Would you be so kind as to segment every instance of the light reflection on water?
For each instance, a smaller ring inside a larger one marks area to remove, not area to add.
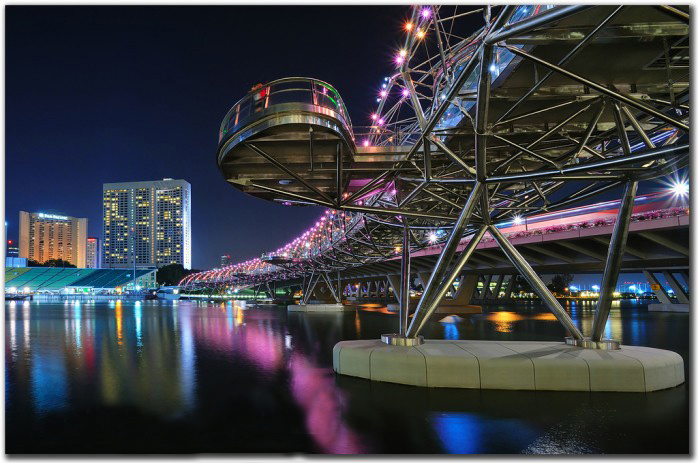
[[[398,315],[377,304],[351,312],[336,314],[287,314],[283,308],[256,308],[239,301],[213,304],[185,301],[119,301],[11,302],[6,303],[6,402],[9,451],[36,451],[39,444],[58,451],[119,451],[127,441],[133,451],[148,452],[181,444],[187,452],[290,451],[331,453],[414,452],[484,453],[493,452],[615,451],[616,447],[605,447],[602,430],[573,445],[562,430],[572,401],[553,407],[537,404],[542,414],[554,414],[544,422],[528,419],[537,412],[517,413],[517,404],[532,403],[514,391],[497,392],[496,399],[486,399],[492,392],[421,389],[335,376],[331,368],[333,344],[342,339],[373,339],[395,330]],[[447,316],[429,323],[426,338],[457,339],[519,339],[560,340],[565,334],[553,315],[539,307],[527,305],[519,307],[496,307],[474,316]],[[677,349],[687,359],[687,331],[684,314],[648,314],[643,305],[614,305],[605,334],[627,343]],[[650,423],[635,420],[650,433],[672,432],[671,419],[684,429],[683,414],[687,402],[685,388],[652,395],[644,402],[631,402],[627,410],[641,410],[655,397],[670,401],[673,406],[654,406],[664,414]],[[593,317],[593,304],[575,304],[567,307],[575,323],[589,333]],[[124,436],[132,426],[135,433],[161,427],[163,436],[140,440]],[[237,429],[216,435],[217,430],[237,422],[248,407],[252,411]],[[114,431],[112,439],[98,433],[105,428]],[[275,425],[273,443],[264,431]],[[244,434],[245,427],[259,427],[258,433]],[[616,398],[613,411],[624,410]],[[133,418],[141,412],[145,425]],[[58,426],[44,428],[56,418]],[[548,395],[535,393],[541,401]]]

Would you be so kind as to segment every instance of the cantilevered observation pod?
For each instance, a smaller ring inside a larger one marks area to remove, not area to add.
[[[217,158],[218,166],[226,179],[244,192],[267,199],[282,198],[293,201],[295,192],[330,207],[337,188],[334,172],[342,164],[350,164],[355,148],[352,127],[348,112],[339,94],[330,84],[311,78],[290,77],[269,82],[260,89],[249,93],[231,108],[221,125]]]

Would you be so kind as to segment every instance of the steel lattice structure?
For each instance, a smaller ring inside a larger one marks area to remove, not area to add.
[[[395,53],[395,70],[379,91],[371,127],[353,127],[339,92],[327,83],[311,78],[288,78],[266,83],[263,92],[252,92],[232,107],[222,123],[217,163],[228,182],[248,194],[287,204],[315,204],[329,209],[313,229],[277,251],[256,260],[186,277],[181,284],[184,288],[241,287],[306,276],[316,280],[336,271],[403,255],[403,289],[407,280],[410,252],[440,242],[442,251],[410,323],[406,291],[402,291],[400,336],[416,338],[484,235],[489,233],[575,340],[581,342],[585,338],[528,263],[496,228],[516,218],[559,209],[622,189],[622,203],[611,240],[592,335],[593,342],[600,342],[620,266],[638,182],[674,173],[688,164],[689,88],[688,59],[688,13],[671,6],[545,6],[469,7],[446,6],[412,7],[405,28],[404,47]],[[456,249],[463,240],[470,240],[458,257]],[[473,34],[469,33],[477,20],[483,25]]]

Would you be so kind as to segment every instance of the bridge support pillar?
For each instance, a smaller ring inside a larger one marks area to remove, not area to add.
[[[493,292],[490,295],[489,299],[495,300],[499,298],[499,295],[503,281],[505,276],[504,274],[501,274],[497,276],[497,278],[495,288]]]
[[[671,304],[672,302],[665,290],[653,273],[649,271],[643,270],[643,273],[647,279],[650,284],[653,285],[653,291],[659,300],[661,304]],[[655,290],[654,288],[659,288]]]
[[[400,277],[397,275],[387,275],[387,280],[390,286],[392,287],[395,298],[399,301],[400,301]]]
[[[479,299],[483,301],[487,299],[488,298],[488,294],[490,290],[490,286],[493,274],[487,274],[484,279],[482,291],[481,291]]]
[[[470,302],[474,293],[477,284],[478,276],[475,274],[466,274],[461,277],[459,284],[458,290],[456,294],[454,299],[466,304]]]
[[[679,283],[671,272],[667,270],[667,271],[662,272],[669,285],[672,289],[679,303],[688,304],[689,300],[687,295],[683,288]]]
[[[526,279],[532,287],[560,322],[570,333],[574,340],[584,340],[583,336],[570,317],[540,278],[522,256],[501,232],[495,226],[489,225],[488,229],[502,250],[516,268]]]

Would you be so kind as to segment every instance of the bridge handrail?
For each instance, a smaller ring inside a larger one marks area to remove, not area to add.
[[[613,225],[616,221],[616,217],[609,217],[555,225],[551,225],[523,230],[504,232],[505,236],[510,239],[522,238],[539,235],[546,235],[573,230],[586,229],[598,227],[605,227]],[[688,216],[690,212],[690,207],[673,207],[635,213],[631,216],[631,222],[655,220],[681,216]],[[187,277],[180,282],[180,287],[197,280],[193,276],[204,277],[209,282],[213,279],[219,280],[223,269],[206,271]],[[278,270],[272,265],[261,262],[262,266],[254,269],[246,276],[254,275],[259,276],[273,274]],[[471,237],[464,237],[459,244],[464,245],[469,241]],[[482,237],[482,242],[488,242],[493,239],[488,236]],[[440,247],[444,243],[438,243],[424,248]],[[506,228],[512,224],[505,223],[501,224]],[[241,264],[234,264],[231,268],[239,266]],[[232,283],[231,279],[222,280]]]
[[[352,126],[348,111],[338,91],[331,85],[318,79],[303,77],[288,77],[265,83],[261,89],[251,91],[232,106],[222,121],[219,132],[219,144],[227,136],[234,133],[255,119],[255,114],[275,105],[286,103],[302,103],[317,106],[331,110],[352,135]]]

